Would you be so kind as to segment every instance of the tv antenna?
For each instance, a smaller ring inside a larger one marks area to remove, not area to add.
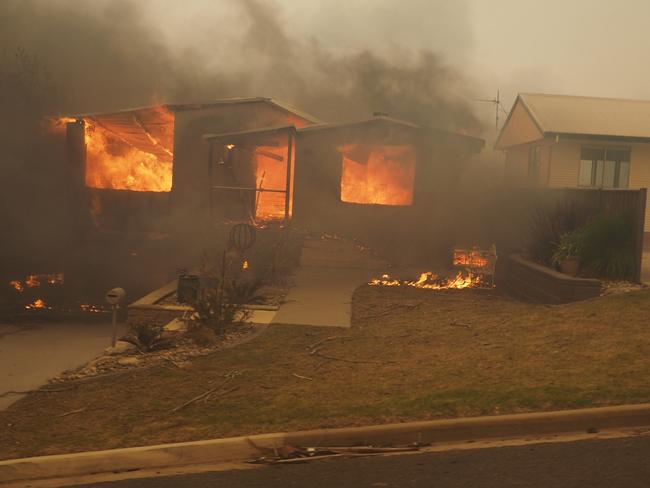
[[[494,105],[495,111],[495,129],[498,134],[500,128],[499,126],[500,114],[502,111],[507,117],[508,113],[503,106],[501,102],[500,95],[500,90],[497,90],[495,98],[489,99],[475,99],[475,101],[485,103],[490,103]]]

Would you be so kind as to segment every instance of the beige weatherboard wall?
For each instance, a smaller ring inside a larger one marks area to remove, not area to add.
[[[542,94],[519,94],[495,144],[496,149],[505,151],[505,180],[510,186],[569,187],[599,187],[599,185],[580,185],[580,170],[583,148],[598,148],[629,151],[629,177],[627,182],[621,181],[621,188],[650,188],[650,101],[645,101]],[[650,232],[650,200],[646,208],[645,232]]]

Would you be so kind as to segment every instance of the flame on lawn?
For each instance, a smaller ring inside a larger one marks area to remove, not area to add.
[[[416,158],[416,152],[414,147],[409,145],[381,145],[345,144],[337,149],[342,155],[341,201],[351,203],[408,206],[413,204],[413,194]]]
[[[105,311],[100,307],[92,304],[91,304],[80,304],[80,309],[85,312],[94,313],[101,313]]]
[[[11,281],[9,283],[14,289],[15,290],[19,292],[23,292],[24,291],[24,287],[21,281],[15,280]]]
[[[62,285],[64,282],[64,273],[55,273],[51,274],[37,274],[27,275],[24,280],[13,280],[8,283],[16,292],[23,292],[27,288],[32,288],[39,287],[42,285]]]
[[[42,309],[49,309],[49,308],[43,300],[39,298],[40,299],[35,299],[32,303],[25,305],[25,309],[31,310]]]
[[[424,289],[438,290],[453,289],[462,289],[486,286],[482,282],[482,276],[471,273],[458,272],[455,277],[449,278],[445,277],[441,277],[431,272],[423,272],[417,281],[400,280],[385,274],[380,278],[374,279],[369,282],[369,285],[376,286],[405,286]]]

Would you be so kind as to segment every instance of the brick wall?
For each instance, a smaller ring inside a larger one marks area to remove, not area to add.
[[[524,259],[520,255],[512,254],[504,259],[500,259],[497,285],[513,295],[526,300],[542,303],[552,304],[567,303],[582,300],[599,296],[601,291],[601,281],[594,279],[574,278]]]
[[[171,310],[163,308],[162,306],[130,306],[128,309],[127,325],[153,325],[164,326],[176,318],[180,318],[184,312],[183,310]]]

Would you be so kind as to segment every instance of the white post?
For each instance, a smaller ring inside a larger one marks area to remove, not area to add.
[[[113,305],[112,308],[113,313],[112,316],[112,328],[113,332],[112,337],[112,345],[113,349],[116,345],[117,335],[117,305]]]

